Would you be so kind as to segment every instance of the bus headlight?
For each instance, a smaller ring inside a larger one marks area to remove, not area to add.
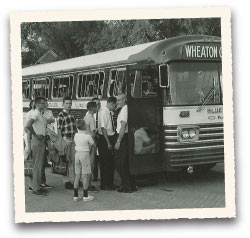
[[[191,139],[195,137],[196,135],[196,131],[194,129],[190,129],[189,132],[189,136]]]
[[[189,134],[188,130],[182,130],[181,133],[182,138],[184,139],[188,139],[189,138]]]
[[[179,142],[186,142],[195,141],[199,139],[199,128],[198,126],[182,125],[180,126],[178,126],[177,131],[178,137],[177,137]]]

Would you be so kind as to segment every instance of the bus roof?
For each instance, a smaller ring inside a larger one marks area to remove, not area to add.
[[[176,49],[183,45],[193,42],[220,42],[220,38],[212,36],[192,35],[190,36],[181,36],[153,42],[146,43],[128,47],[117,49],[99,53],[63,60],[49,63],[30,66],[22,69],[22,76],[26,77],[45,74],[52,74],[62,72],[66,72],[78,70],[82,70],[90,68],[102,68],[100,67],[128,64],[133,63],[141,61],[145,61],[157,63],[165,63],[162,61],[166,61],[172,58],[177,59],[181,57],[181,51]],[[164,50],[166,54],[163,60],[161,52]]]

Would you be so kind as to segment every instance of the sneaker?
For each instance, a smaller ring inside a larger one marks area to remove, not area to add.
[[[46,193],[39,190],[35,191],[33,189],[33,194],[40,196],[47,196],[47,194]]]
[[[40,187],[42,188],[49,189],[53,188],[53,187],[46,184],[41,184]]]
[[[96,187],[93,185],[92,185],[88,187],[88,191],[95,192],[99,192],[98,188],[97,190]]]
[[[32,192],[33,190],[34,189],[30,186],[29,185],[28,191]]]
[[[74,197],[73,200],[73,202],[77,202],[83,199],[79,197]]]
[[[70,182],[66,182],[65,185],[65,189],[73,190],[74,189],[74,185]]]
[[[89,201],[94,200],[94,197],[89,195],[87,196],[89,197],[83,197],[83,201],[85,202]]]

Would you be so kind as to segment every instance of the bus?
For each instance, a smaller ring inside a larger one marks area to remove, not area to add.
[[[29,110],[28,105],[30,100],[38,96],[43,96],[48,99],[49,107],[56,117],[62,108],[62,98],[69,95],[72,99],[72,110],[77,118],[82,118],[86,112],[86,104],[94,97],[99,97],[103,107],[106,99],[111,96],[116,96],[121,93],[127,94],[129,139],[129,167],[131,174],[135,175],[187,169],[190,173],[197,169],[211,169],[215,164],[224,162],[223,104],[222,77],[222,54],[221,41],[219,37],[203,35],[191,35],[171,38],[108,51],[54,62],[30,66],[22,69],[23,115]]]

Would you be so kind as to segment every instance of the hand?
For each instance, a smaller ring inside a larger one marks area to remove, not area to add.
[[[109,142],[108,144],[108,149],[111,150],[113,148],[111,144]]]
[[[117,141],[114,147],[115,150],[119,150],[120,145],[120,141]]]
[[[28,148],[27,153],[29,155],[31,155],[31,148]]]

